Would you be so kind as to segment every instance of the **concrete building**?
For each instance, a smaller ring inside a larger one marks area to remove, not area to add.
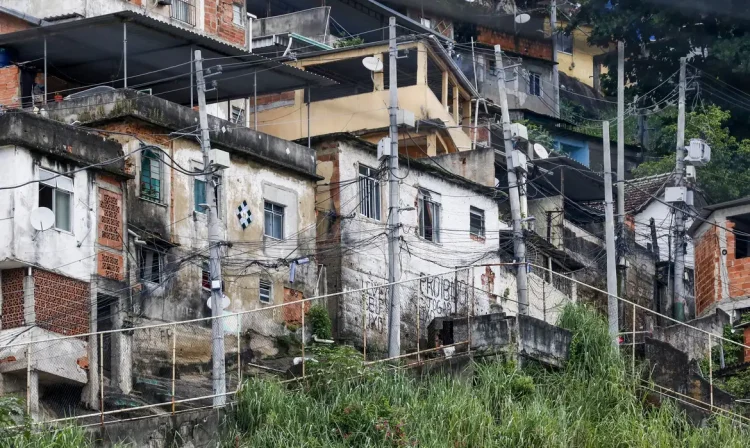
[[[514,316],[517,312],[515,277],[513,267],[492,265],[506,260],[499,238],[509,225],[500,215],[500,204],[506,195],[494,188],[493,150],[478,149],[424,159],[405,158],[399,165],[402,235],[399,278],[403,280],[438,274],[471,264],[486,265],[431,279],[405,283],[399,288],[402,307],[402,346],[411,350],[415,349],[419,329],[423,347],[427,347],[427,327],[435,317],[477,315],[501,311]],[[318,259],[327,266],[328,292],[344,292],[340,298],[329,299],[329,311],[335,317],[337,337],[361,347],[364,320],[368,351],[382,351],[387,344],[388,313],[386,289],[350,294],[345,292],[387,283],[386,222],[388,210],[387,187],[375,145],[348,134],[333,134],[312,139],[317,152],[318,172],[323,178],[318,187],[318,204],[332,211],[325,215],[319,215],[318,246],[328,248],[331,253]],[[554,323],[562,306],[571,300],[570,295],[551,287],[544,298],[539,290],[530,292],[531,315]],[[530,281],[539,284],[544,281],[532,272]]]
[[[1,314],[0,341],[15,345],[0,350],[0,393],[20,393],[28,396],[31,416],[40,417],[40,397],[49,388],[65,385],[81,395],[81,386],[96,390],[98,386],[97,371],[88,369],[90,359],[96,351],[96,338],[72,338],[56,343],[33,342],[66,336],[85,335],[97,329],[96,307],[105,295],[120,300],[126,280],[126,209],[124,205],[125,180],[131,177],[126,171],[121,145],[93,133],[34,115],[20,112],[0,115],[0,176],[3,180],[0,195],[0,232],[6,241],[0,249]],[[49,221],[42,219],[41,209],[53,216]]]
[[[700,213],[700,218],[694,221],[688,232],[695,244],[695,291],[697,314],[701,316],[712,314],[716,308],[722,309],[736,319],[740,313],[750,309],[750,301],[748,291],[750,287],[750,255],[748,243],[750,208],[750,197],[704,207]]]

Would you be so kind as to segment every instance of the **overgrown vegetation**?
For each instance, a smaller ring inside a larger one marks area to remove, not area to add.
[[[314,305],[308,310],[307,315],[308,320],[311,326],[312,334],[322,339],[332,339],[332,322],[325,307],[320,305]]]
[[[574,333],[571,358],[565,370],[551,372],[535,365],[520,369],[507,359],[475,364],[472,375],[417,378],[410,372],[388,370],[383,366],[367,369],[361,365],[361,354],[348,347],[315,349],[316,363],[309,363],[313,378],[290,387],[276,381],[254,380],[245,384],[240,393],[231,428],[225,436],[226,446],[259,447],[295,446],[316,447],[537,447],[686,447],[712,446],[745,447],[750,433],[720,417],[699,428],[690,425],[682,413],[669,401],[657,407],[650,406],[626,374],[622,359],[610,343],[605,321],[593,310],[583,307],[567,306],[558,323]]]
[[[351,37],[346,39],[342,39],[335,42],[334,45],[335,48],[343,48],[356,46],[364,44],[364,38],[357,36],[355,37]]]

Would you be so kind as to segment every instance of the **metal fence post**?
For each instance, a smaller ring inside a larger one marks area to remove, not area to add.
[[[713,412],[714,402],[713,379],[712,353],[712,335],[710,332],[708,335],[708,348],[709,370],[710,392],[710,403],[711,409]]]
[[[237,320],[237,366],[238,374],[237,391],[239,392],[240,387],[242,379],[241,351],[241,325],[242,319],[240,314],[237,314],[236,318]]]
[[[172,402],[171,407],[171,411],[174,416],[175,409],[175,394],[176,372],[176,325],[173,325],[172,330],[172,376],[171,399]]]
[[[100,388],[100,422],[103,427],[104,424],[104,382],[103,367],[104,363],[103,350],[103,338],[104,334],[103,332],[99,334],[99,360],[100,376],[99,380]]]
[[[364,290],[362,293],[362,305],[363,309],[362,318],[362,328],[363,350],[363,361],[366,362],[367,360],[367,328],[368,308],[366,302],[366,293]]]
[[[30,344],[28,344],[26,348],[27,375],[26,395],[27,401],[26,405],[27,409],[27,415],[31,415],[31,355]]]
[[[417,359],[418,363],[421,363],[420,343],[421,329],[420,303],[421,301],[421,283],[417,281],[417,291],[416,314],[417,340],[416,339],[417,354]]]
[[[474,310],[475,295],[474,286],[474,269],[473,265],[468,272],[469,275],[471,275],[471,288],[472,286],[471,302],[468,311],[467,325],[468,335],[468,343],[467,352],[471,355],[472,335],[472,329],[471,320]],[[458,284],[456,284],[456,288],[458,288]],[[467,295],[467,301],[468,299],[468,293]]]
[[[304,308],[305,302],[300,302],[301,312],[301,318],[302,340],[301,350],[302,354],[302,377],[305,377],[306,374],[305,369],[306,360],[305,359],[305,312]]]
[[[635,346],[636,324],[636,306],[634,301],[633,305],[633,309],[632,320],[633,318],[632,327],[632,336],[631,340],[632,346],[632,371],[634,378],[636,373],[635,370],[635,362],[636,350]]]

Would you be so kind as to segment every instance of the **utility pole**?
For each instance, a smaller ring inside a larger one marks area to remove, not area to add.
[[[673,301],[673,317],[679,320],[684,320],[689,310],[685,310],[684,287],[685,254],[684,249],[685,221],[685,215],[682,208],[685,203],[675,203],[675,229],[674,233],[675,245],[675,256],[673,286],[674,290]],[[686,77],[686,58],[682,57],[680,61],[679,96],[678,111],[676,154],[675,187],[685,187],[685,168],[684,164],[685,128]]]
[[[557,0],[551,0],[550,25],[552,36],[553,73],[553,89],[554,103],[555,117],[559,119],[560,115],[559,80],[557,37]]]
[[[603,133],[604,180],[605,202],[605,234],[606,240],[607,270],[608,313],[609,333],[614,346],[618,346],[619,320],[619,301],[617,298],[618,291],[614,223],[613,211],[612,176],[611,155],[609,129],[609,122],[604,120],[602,129]]]
[[[625,236],[626,238],[625,225],[625,176],[624,153],[624,46],[624,42],[618,41],[618,71],[617,75],[618,79],[617,84],[618,95],[617,108],[617,181],[618,185],[617,192],[617,221],[618,235],[617,239],[618,291],[619,297],[624,294],[626,281]],[[619,307],[622,308],[622,302]]]
[[[222,321],[222,286],[220,256],[220,245],[219,228],[216,204],[215,191],[213,187],[209,155],[210,147],[210,140],[205,96],[206,90],[205,76],[203,70],[201,51],[196,49],[195,54],[196,85],[199,108],[200,142],[203,153],[205,196],[207,203],[208,238],[210,255],[209,263],[211,295],[212,329],[212,364],[213,402],[214,406],[224,406],[226,399],[226,395],[224,336]]]
[[[398,295],[398,287],[395,283],[399,277],[397,267],[399,256],[400,225],[399,214],[400,199],[399,190],[399,180],[397,176],[399,164],[398,159],[399,139],[397,119],[398,103],[397,62],[398,51],[396,35],[396,18],[392,16],[389,20],[389,91],[390,99],[389,114],[390,118],[389,135],[391,142],[390,155],[388,159],[389,183],[389,237],[388,252],[389,258],[388,273],[390,305],[389,312],[389,340],[388,349],[389,357],[400,356],[400,324],[401,318],[400,299]]]
[[[502,58],[501,45],[494,45],[496,68],[498,72],[498,80],[500,103],[502,111],[502,119],[504,146],[506,161],[513,228],[514,254],[517,270],[518,314],[528,315],[527,277],[526,250],[522,225],[520,189],[519,191],[518,177],[513,166],[512,157],[513,145],[510,127],[509,107],[507,98],[505,74]]]

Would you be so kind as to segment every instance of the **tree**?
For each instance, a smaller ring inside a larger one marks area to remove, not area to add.
[[[685,132],[686,142],[693,138],[704,138],[711,147],[711,162],[705,166],[697,169],[697,177],[698,185],[712,202],[722,202],[750,194],[750,139],[739,140],[731,134],[726,124],[731,118],[731,113],[713,105],[686,113],[686,128]],[[635,169],[634,174],[638,177],[674,171],[675,160],[677,109],[673,107],[660,114],[652,117],[648,126],[657,132],[652,138],[653,145],[648,154],[654,159],[645,162]]]

